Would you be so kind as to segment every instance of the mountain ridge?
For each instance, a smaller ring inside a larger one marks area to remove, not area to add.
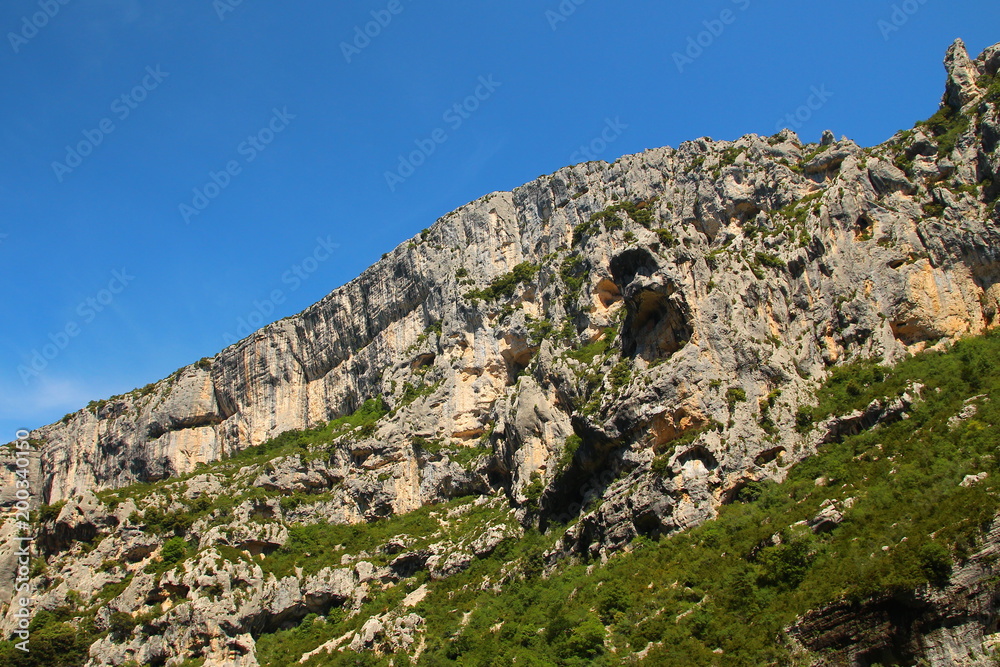
[[[485,541],[463,555],[422,547],[385,565],[402,578],[429,568],[432,578],[460,571],[517,532],[565,525],[552,556],[605,560],[639,539],[660,539],[699,526],[754,485],[779,481],[830,439],[905,415],[914,397],[813,423],[810,406],[818,386],[846,362],[877,358],[889,363],[995,328],[1000,307],[1000,119],[1000,44],[972,60],[959,40],[947,52],[944,104],[933,118],[868,149],[826,133],[818,144],[803,144],[792,131],[716,143],[704,138],[621,158],[567,167],[508,192],[492,193],[459,208],[317,303],[147,387],[96,403],[32,433],[31,478],[42,481],[47,553],[78,573],[96,536],[116,536],[93,547],[106,559],[134,563],[114,577],[83,578],[93,595],[129,580],[112,598],[119,613],[170,614],[174,604],[198,627],[213,627],[213,614],[229,615],[232,629],[174,636],[171,644],[117,630],[102,639],[91,663],[181,659],[173,644],[220,664],[255,665],[254,636],[331,602],[346,606],[370,573],[338,571],[311,575],[247,575],[243,564],[286,547],[299,524],[366,525],[475,495],[491,513]],[[246,608],[221,611],[194,593],[190,577],[208,577],[205,563],[183,573],[156,572],[168,540],[152,529],[170,531],[196,549],[232,555],[227,577],[258,579]],[[400,651],[420,621],[389,617]],[[55,605],[76,589],[50,578],[45,600]],[[293,611],[266,612],[284,595],[299,599]],[[0,545],[0,572],[16,567],[14,553]],[[8,483],[0,504],[14,506],[13,483]],[[211,502],[232,492],[233,505],[218,509]],[[14,607],[7,605],[4,628],[15,628]],[[12,481],[18,467],[8,459],[2,473]],[[302,603],[302,585],[322,600]],[[0,529],[0,539],[17,530],[9,520]],[[110,629],[111,611],[94,621]]]
[[[537,236],[535,249],[517,241],[527,229],[527,223],[517,215],[533,206],[551,215],[554,208],[572,195],[564,185],[591,169],[615,171],[616,165],[648,164],[662,157],[689,156],[693,167],[703,160],[711,147],[721,147],[723,152],[761,138],[751,134],[732,142],[711,142],[706,138],[683,143],[676,149],[664,148],[624,157],[612,164],[597,162],[565,168],[511,191],[488,194],[440,218],[431,228],[400,245],[362,274],[296,315],[267,326],[217,354],[219,371],[210,373],[210,388],[195,374],[205,362],[188,366],[166,379],[146,387],[167,402],[171,381],[182,380],[180,389],[190,395],[187,406],[168,406],[167,410],[190,413],[163,417],[168,424],[157,424],[161,414],[143,414],[139,405],[130,406],[137,414],[137,431],[147,426],[151,434],[186,431],[184,442],[160,447],[138,432],[119,437],[133,459],[146,460],[142,469],[107,482],[92,468],[69,472],[73,464],[53,451],[44,461],[42,468],[66,470],[65,477],[46,484],[46,502],[60,499],[60,489],[67,493],[92,486],[126,483],[191,469],[192,462],[214,460],[289,429],[305,427],[354,410],[364,397],[383,393],[380,381],[358,368],[387,367],[391,356],[412,344],[429,324],[442,318],[447,298],[456,299],[455,289],[446,298],[439,275],[437,284],[422,273],[430,264],[443,262],[441,253],[427,252],[427,245],[488,248],[492,267],[471,273],[477,283],[486,283],[518,263],[543,257]],[[295,374],[308,389],[286,387],[273,393],[253,385],[248,359],[242,359],[235,370],[226,360],[260,344],[264,337],[281,346],[292,360],[277,372]],[[71,441],[93,455],[101,438],[84,410],[69,417],[70,435],[61,438],[58,423],[35,431],[32,438]],[[964,48],[959,42],[950,49],[946,61],[949,75],[945,100],[957,104],[968,103],[961,90],[976,86]],[[861,150],[850,142],[802,162],[805,175],[818,173]],[[423,308],[423,323],[407,324],[389,341],[389,327],[405,319]],[[729,208],[757,210],[760,202],[742,201],[735,191]],[[875,176],[887,180],[883,187],[899,188],[899,173]],[[770,210],[778,210],[797,199],[785,193]],[[996,54],[988,48],[982,60],[986,68],[995,66]],[[563,249],[563,244],[549,240],[545,249]],[[402,290],[386,277],[405,278]],[[218,422],[212,434],[196,429]],[[566,222],[557,233],[567,236],[572,225]],[[503,211],[502,230],[490,233],[501,220],[499,211]],[[117,398],[128,404],[135,391]],[[367,318],[352,318],[353,312],[364,310]],[[465,258],[447,260],[464,268]],[[611,202],[614,192],[608,192],[601,203]],[[345,363],[353,364],[353,370],[337,369]],[[332,372],[337,381],[321,381]],[[78,474],[81,481],[64,484]],[[268,408],[257,414],[261,404]]]

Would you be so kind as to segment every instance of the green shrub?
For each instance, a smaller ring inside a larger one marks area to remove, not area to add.
[[[570,467],[577,451],[583,443],[582,438],[575,434],[573,434],[567,437],[557,466],[557,470],[563,471]]]
[[[51,610],[37,610],[29,626],[30,638],[30,652],[26,653],[14,647],[15,641],[0,641],[0,664],[15,667],[80,667],[88,662],[90,644],[97,640],[97,633],[93,626],[92,616],[82,620],[77,628],[68,621],[72,614],[66,608]]]
[[[984,101],[994,104],[1000,104],[1000,75],[995,75],[984,74],[978,79],[977,84],[982,88],[986,89],[984,96]]]
[[[529,484],[525,486],[523,492],[527,500],[529,507],[537,510],[539,501],[545,488],[545,483],[538,472],[533,472],[529,479]]]
[[[109,631],[118,641],[123,642],[129,638],[137,624],[135,619],[129,614],[121,611],[116,611],[111,614],[108,624]]]
[[[766,548],[757,554],[756,561],[761,568],[760,581],[763,586],[778,588],[788,590],[799,586],[806,577],[815,554],[810,540],[802,536],[792,537],[785,535],[783,544]]]
[[[567,289],[567,293],[564,300],[566,309],[569,310],[578,298],[586,279],[587,269],[585,262],[581,256],[575,254],[565,258],[560,266],[559,274]]]
[[[670,464],[671,453],[666,453],[664,454],[660,454],[654,457],[651,466],[651,470],[658,475],[663,476],[667,476],[670,472]]]
[[[574,628],[571,632],[563,650],[559,651],[565,659],[570,660],[574,659],[590,661],[604,653],[604,642],[606,630],[599,620],[593,617],[589,617]]]
[[[938,142],[938,155],[943,157],[951,154],[955,148],[959,139],[970,128],[970,121],[966,116],[947,105],[943,105],[930,119],[916,124],[930,131]]]
[[[814,422],[813,409],[805,406],[800,406],[797,411],[795,419],[796,427],[796,431],[802,434],[806,433],[813,426]]]
[[[157,507],[151,507],[145,511],[137,522],[143,524],[152,534],[172,533],[178,536],[185,534],[191,527],[196,519],[190,511],[184,511],[167,513]]]
[[[164,545],[161,551],[160,557],[164,566],[169,567],[179,562],[185,558],[187,551],[187,545],[184,539],[180,537],[175,537],[168,540]]]
[[[443,381],[428,384],[414,385],[408,382],[404,384],[403,393],[400,399],[399,406],[403,406],[410,405],[419,398],[428,396],[438,389]]]
[[[776,255],[762,252],[758,252],[754,255],[758,264],[769,268],[782,269],[786,268],[786,263]]]
[[[726,399],[731,409],[737,402],[745,402],[747,399],[747,394],[741,387],[730,387],[726,393]]]
[[[731,146],[724,151],[720,159],[720,164],[723,166],[728,166],[733,165],[741,154],[745,152],[746,148]]]
[[[443,446],[441,440],[434,440],[415,435],[411,440],[412,446],[421,451],[433,455],[437,455],[441,453]]]
[[[552,334],[554,327],[553,323],[547,319],[529,320],[527,324],[527,328],[529,333],[531,345],[538,345]]]
[[[604,356],[610,348],[616,333],[614,329],[609,327],[605,329],[602,335],[595,340],[577,349],[567,352],[567,356],[586,365],[592,364],[596,358]]]
[[[594,215],[591,219],[591,224],[601,224],[606,231],[613,231],[623,228],[623,221],[616,213],[621,209],[617,206],[613,206]]]
[[[926,217],[941,217],[944,213],[946,209],[945,205],[936,201],[932,201],[922,205],[922,211]]]
[[[481,299],[487,301],[493,301],[503,298],[509,298],[513,296],[518,286],[533,279],[539,270],[539,266],[526,262],[522,262],[514,267],[512,271],[493,280],[487,288],[479,290],[472,290],[465,293],[464,297],[471,300]]]
[[[678,242],[673,233],[669,230],[663,228],[659,228],[654,230],[661,244],[666,248],[672,248],[676,246]]]
[[[615,204],[595,214],[587,221],[574,226],[572,245],[577,245],[590,235],[602,228],[606,231],[614,231],[622,228],[624,222],[619,214],[624,213],[639,225],[650,228],[654,220],[654,204],[659,199],[655,197],[648,200]]]
[[[632,363],[627,359],[621,361],[612,368],[608,375],[608,378],[612,389],[616,390],[625,386],[630,382],[632,374]]]
[[[42,505],[38,511],[38,518],[39,522],[44,523],[55,521],[65,505],[66,505],[66,501],[59,501],[51,505]]]

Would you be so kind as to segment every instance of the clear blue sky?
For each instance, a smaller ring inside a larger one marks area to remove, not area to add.
[[[892,32],[893,2],[849,0],[827,3],[720,0],[689,2],[583,0],[569,16],[559,15],[560,0],[452,3],[380,0],[346,3],[311,0],[282,4],[254,0],[55,0],[7,0],[0,9],[0,75],[6,100],[0,109],[0,270],[4,286],[0,338],[0,441],[12,439],[16,428],[49,423],[95,399],[138,387],[223,348],[242,318],[257,324],[298,312],[452,209],[491,191],[511,188],[581,159],[578,149],[601,135],[609,119],[625,126],[598,157],[606,159],[703,136],[730,140],[746,133],[772,134],[781,119],[809,100],[813,86],[832,95],[798,131],[812,142],[827,128],[867,145],[933,113],[943,89],[942,56],[953,38],[963,37],[974,54],[1000,39],[1000,5],[992,1],[910,0]],[[442,142],[408,178],[389,187],[385,174],[437,131]],[[386,24],[363,48],[343,52],[375,10]],[[704,34],[702,54],[679,67],[675,57],[706,29],[705,20],[720,35]],[[460,115],[449,108],[477,92],[483,98]],[[197,200],[213,171],[224,188],[209,187],[212,200]],[[256,305],[277,290],[283,299],[274,311]]]

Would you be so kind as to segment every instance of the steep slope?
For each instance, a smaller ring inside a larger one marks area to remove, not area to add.
[[[134,634],[120,626],[95,644],[94,665],[203,656],[212,664],[256,664],[253,638],[351,601],[362,583],[399,581],[425,569],[444,578],[483,558],[522,527],[573,523],[558,535],[558,553],[605,558],[641,536],[658,537],[700,524],[759,480],[780,480],[822,442],[807,435],[809,402],[831,367],[853,359],[880,357],[887,361],[995,326],[1000,296],[999,44],[972,61],[959,41],[947,53],[948,82],[942,110],[927,122],[869,150],[826,134],[821,144],[802,144],[792,132],[720,143],[704,139],[603,163],[570,166],[509,193],[493,193],[450,214],[314,306],[151,386],[100,402],[30,434],[39,451],[32,470],[50,507],[44,543],[46,559],[59,558],[59,575],[47,578],[43,606],[58,608],[75,594],[111,600],[94,622],[107,631],[114,612],[163,615],[188,634]],[[355,524],[411,513],[431,503],[458,502],[471,494],[484,498],[484,544],[454,539],[445,526],[424,526],[447,544],[399,545],[398,558],[360,568],[266,572],[254,561],[300,537],[296,525]],[[185,572],[157,569],[170,531],[184,538]],[[389,615],[399,649],[418,641],[413,619]],[[13,521],[0,529],[0,569],[13,572]],[[856,430],[893,414],[889,405],[837,426]],[[2,501],[12,504],[16,464],[9,462]],[[84,573],[106,561],[124,563],[87,578]],[[5,630],[16,628],[13,605],[6,606]],[[2,600],[10,600],[10,578],[3,577]],[[229,595],[236,581],[249,597]]]
[[[503,499],[472,495],[364,526],[328,524],[329,494],[303,490],[324,457],[303,447],[316,434],[287,438],[180,480],[91,496],[44,511],[45,562],[35,561],[44,601],[32,625],[32,657],[18,656],[11,642],[0,642],[0,665],[57,665],[104,664],[161,664],[186,655],[192,665],[474,665],[487,664],[708,666],[713,665],[992,665],[997,655],[1000,477],[995,451],[1000,422],[1000,335],[960,341],[945,354],[923,353],[892,368],[865,361],[838,368],[818,393],[819,405],[802,413],[819,426],[799,428],[811,442],[823,443],[818,454],[791,468],[784,483],[750,483],[714,518],[700,527],[655,540],[641,536],[606,560],[575,559],[558,547],[567,527],[523,532]],[[366,428],[384,413],[374,405],[336,428]],[[872,429],[846,436],[867,420]]]

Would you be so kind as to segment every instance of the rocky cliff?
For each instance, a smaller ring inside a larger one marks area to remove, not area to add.
[[[153,604],[171,611],[174,625],[156,642],[122,632],[106,635],[91,655],[92,664],[123,664],[131,658],[151,664],[197,654],[213,664],[256,664],[252,645],[258,633],[360,595],[367,582],[408,576],[408,568],[457,571],[524,527],[571,523],[556,549],[564,555],[605,558],[640,536],[666,535],[701,524],[750,483],[782,479],[790,466],[814,453],[820,441],[804,434],[801,412],[831,368],[854,359],[880,357],[888,362],[995,326],[1000,305],[1000,78],[1000,44],[972,60],[960,41],[948,50],[946,94],[935,117],[870,149],[826,133],[818,144],[804,144],[792,131],[725,142],[705,138],[622,158],[567,167],[515,190],[488,195],[447,215],[317,304],[153,385],[93,404],[31,434],[44,503],[58,507],[44,548],[62,559],[43,604],[59,604],[71,590],[85,598],[127,580],[99,622],[107,627],[113,611],[133,614]],[[411,560],[269,577],[252,560],[285,544],[290,523],[356,524],[401,515],[472,494],[498,513],[480,528],[497,539],[416,549],[400,545]],[[165,516],[188,512],[193,523],[162,525],[196,544],[202,555],[187,573],[143,574],[144,561],[163,549],[164,539],[140,528]],[[388,614],[377,621],[402,648],[418,640],[417,618]],[[240,501],[219,515],[190,512],[192,502],[228,494]],[[184,601],[194,589],[217,585],[230,608],[204,598]],[[308,429],[294,451],[254,449]],[[224,566],[219,545],[251,555]],[[85,553],[74,552],[97,535],[113,535]],[[106,561],[124,564],[97,575],[83,575]],[[13,568],[13,554],[0,548],[0,567]],[[13,490],[14,461],[10,461],[4,488]],[[226,596],[239,581],[248,596]],[[17,625],[9,605],[4,630]],[[158,482],[153,494],[132,485]],[[368,647],[361,629],[351,642]],[[229,467],[205,467],[231,456]]]

